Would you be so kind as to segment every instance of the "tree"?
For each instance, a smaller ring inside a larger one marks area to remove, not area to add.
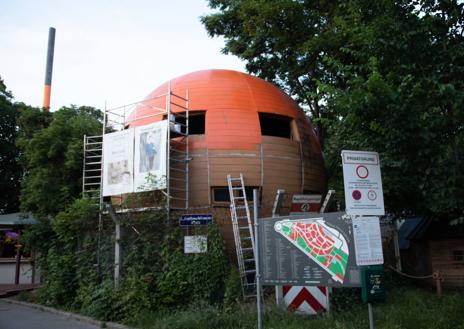
[[[21,190],[21,208],[25,211],[31,211],[39,217],[53,216],[62,210],[80,195],[82,186],[83,138],[84,134],[98,135],[101,131],[102,112],[90,107],[80,107],[72,106],[63,108],[53,113],[45,113],[36,109],[24,108],[19,119],[20,127],[20,135],[18,139],[18,144],[22,153],[22,160],[25,170],[25,176]]]
[[[410,212],[455,219],[463,217],[463,169],[462,154],[464,119],[463,114],[464,88],[462,78],[464,72],[463,5],[455,1],[341,1],[302,1],[280,0],[270,1],[248,0],[234,1],[210,0],[210,7],[217,11],[201,19],[210,35],[225,37],[225,51],[236,55],[247,61],[247,70],[281,86],[303,106],[309,108],[313,119],[317,124],[320,141],[324,146],[326,161],[332,185],[338,185],[337,191],[342,191],[341,184],[340,151],[344,149],[374,150],[380,152],[387,210],[399,214]]]
[[[7,213],[17,212],[19,208],[19,200],[20,182],[22,171],[19,162],[19,153],[15,144],[18,131],[16,123],[18,113],[12,101],[13,96],[7,89],[2,79],[0,78],[0,163],[0,214]]]

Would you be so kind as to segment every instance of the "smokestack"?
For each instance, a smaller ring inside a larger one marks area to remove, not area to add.
[[[49,28],[48,46],[46,63],[45,82],[44,88],[43,105],[44,111],[49,111],[50,107],[51,86],[52,80],[53,60],[54,56],[55,34],[56,30],[52,27]]]

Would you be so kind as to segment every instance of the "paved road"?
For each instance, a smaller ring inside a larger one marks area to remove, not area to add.
[[[61,315],[51,313],[20,305],[12,304],[5,302],[0,299],[0,329],[98,329],[99,327],[72,319],[69,319]]]

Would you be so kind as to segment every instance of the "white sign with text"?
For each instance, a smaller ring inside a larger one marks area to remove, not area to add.
[[[379,156],[377,152],[349,151],[343,150],[341,154],[342,158],[346,209],[346,213],[350,215],[385,215]]]

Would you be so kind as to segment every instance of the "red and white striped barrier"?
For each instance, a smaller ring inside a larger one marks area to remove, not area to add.
[[[323,286],[283,286],[283,294],[284,302],[288,310],[295,312],[316,315],[325,312],[329,310],[329,292],[327,287]]]

